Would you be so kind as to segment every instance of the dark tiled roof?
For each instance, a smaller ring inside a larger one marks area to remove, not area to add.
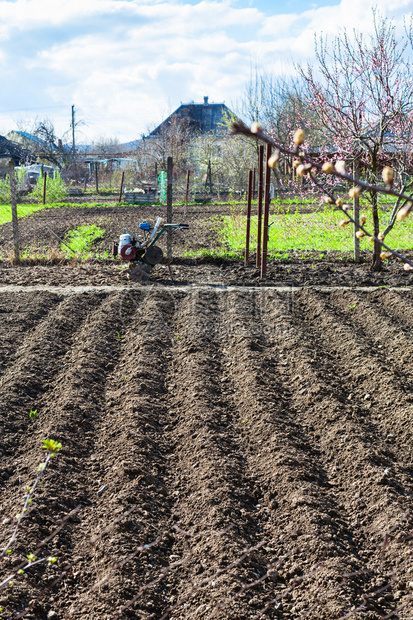
[[[13,160],[17,164],[26,160],[26,151],[20,148],[19,146],[8,140],[4,136],[0,136],[0,158],[9,158]]]
[[[149,134],[150,138],[161,134],[163,130],[168,128],[172,119],[180,119],[183,123],[187,122],[190,129],[193,133],[206,133],[208,132],[225,133],[226,131],[224,124],[224,120],[226,116],[232,116],[232,113],[226,105],[222,103],[208,103],[208,98],[205,98],[204,104],[197,104],[195,103],[183,104],[176,110],[164,121]]]

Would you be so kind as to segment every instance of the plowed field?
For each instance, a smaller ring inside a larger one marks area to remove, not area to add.
[[[2,579],[28,554],[57,556],[58,562],[50,569],[40,563],[0,591],[1,618],[112,620],[116,618],[187,620],[274,618],[278,619],[413,618],[413,542],[412,344],[413,306],[409,290],[311,290],[174,288],[154,287],[65,295],[47,292],[0,293],[0,303],[1,543],[6,544],[28,483],[33,481],[42,458],[42,439],[55,438],[64,446],[47,468],[12,551],[2,562]],[[30,410],[37,410],[38,418],[29,417]]]

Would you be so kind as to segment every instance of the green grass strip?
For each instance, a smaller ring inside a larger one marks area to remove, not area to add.
[[[351,224],[343,229],[338,224],[344,217],[340,211],[326,211],[319,212],[270,215],[270,222],[274,222],[269,229],[269,237],[268,248],[269,252],[308,251],[323,251],[327,250],[344,252],[353,251],[353,232]],[[241,253],[245,247],[246,223],[246,216],[238,214],[222,217],[222,226],[219,232],[221,242],[234,253]],[[401,223],[397,223],[391,232],[386,238],[386,243],[392,247],[405,250],[413,248],[413,217]],[[257,229],[257,217],[252,217],[251,222],[251,235],[250,248],[252,252],[256,249]],[[366,236],[359,241],[361,250],[372,250],[372,244]],[[366,211],[367,221],[366,226],[367,230],[372,231],[373,227],[371,214]],[[381,213],[382,229],[384,229],[389,215]]]

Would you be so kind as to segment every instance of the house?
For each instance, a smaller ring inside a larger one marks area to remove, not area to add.
[[[10,173],[10,163],[15,166],[31,161],[31,153],[15,144],[3,136],[0,136],[0,177],[4,177]]]
[[[175,123],[185,127],[191,135],[198,135],[212,132],[218,135],[223,135],[227,133],[225,120],[235,116],[224,103],[209,103],[209,98],[205,95],[203,103],[194,103],[193,101],[187,104],[182,104],[166,119],[149,134],[147,138],[155,138],[160,136],[171,128]]]
[[[65,148],[59,144],[59,149],[52,143],[41,139],[34,135],[27,132],[12,130],[6,135],[7,139],[16,144],[29,151],[34,155],[36,160],[41,164],[51,163],[58,166],[61,166],[61,154],[58,150]]]

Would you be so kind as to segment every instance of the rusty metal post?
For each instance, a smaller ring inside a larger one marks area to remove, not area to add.
[[[171,155],[167,159],[167,223],[172,223],[173,216],[172,203],[172,179],[173,161]],[[172,261],[172,229],[168,227],[167,234],[167,258]]]
[[[186,191],[185,200],[187,206],[189,199],[189,192],[190,174],[190,170],[187,171],[186,187]]]
[[[17,204],[17,197],[15,177],[14,163],[12,160],[9,165],[10,172],[9,176],[10,182],[10,197],[11,201],[12,223],[13,236],[14,258],[15,263],[20,263],[19,246],[19,234],[18,227]]]
[[[260,144],[259,149],[259,157],[258,180],[258,211],[257,234],[257,240],[256,263],[256,267],[259,268],[261,260],[261,247],[262,225],[262,217],[263,195],[263,182],[264,176],[263,172],[264,150],[264,146]]]
[[[96,161],[95,166],[95,179],[96,193],[99,193],[98,174],[98,165]]]
[[[354,263],[360,263],[360,241],[357,235],[358,230],[359,232],[360,212],[360,202],[359,197],[353,197],[353,204],[354,210],[353,215],[355,222],[353,234],[354,242]],[[359,170],[359,162],[357,157],[353,164],[353,178],[358,179],[360,171]]]
[[[122,202],[123,187],[124,181],[125,173],[126,172],[122,171],[121,183],[120,186],[119,199],[118,201],[119,203]]]
[[[267,251],[268,241],[269,219],[270,191],[270,181],[271,169],[268,165],[268,161],[271,156],[272,146],[267,143],[266,156],[265,183],[264,217],[263,228],[263,238],[261,262],[261,274],[260,276],[261,280],[266,279],[267,265]]]
[[[254,167],[253,171],[252,182],[252,200],[256,199],[255,198],[255,194],[256,178],[256,170]]]
[[[248,182],[247,205],[247,212],[246,233],[246,237],[245,254],[244,263],[245,267],[248,263],[249,257],[250,233],[251,208],[251,202],[253,183],[253,171],[251,170],[249,171]]]
[[[46,203],[46,193],[47,177],[47,173],[45,172],[43,172],[43,193],[42,204],[45,205]]]

